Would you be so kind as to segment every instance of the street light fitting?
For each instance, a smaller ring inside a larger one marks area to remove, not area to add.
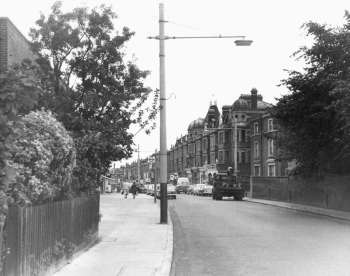
[[[248,40],[242,39],[244,40],[236,40],[234,41],[237,47],[238,46],[250,46],[252,44],[253,40]]]

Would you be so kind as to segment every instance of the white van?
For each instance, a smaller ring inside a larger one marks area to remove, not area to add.
[[[177,186],[188,186],[190,183],[188,178],[186,177],[181,177],[177,179]]]

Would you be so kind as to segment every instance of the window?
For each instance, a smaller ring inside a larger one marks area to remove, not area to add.
[[[219,132],[219,140],[218,142],[221,146],[224,142],[224,132]]]
[[[273,156],[274,152],[274,140],[272,139],[268,139],[268,154],[269,156]]]
[[[240,141],[246,142],[246,130],[242,129],[241,132],[241,140]]]
[[[260,165],[254,165],[254,176],[260,176]]]
[[[250,132],[250,130],[247,130],[246,133],[246,135],[245,139],[246,137],[245,142],[249,142]]]
[[[237,151],[237,163],[241,163],[242,161],[241,156],[242,158],[241,152],[239,151]]]
[[[246,157],[245,153],[246,154],[243,150],[241,153],[241,163],[246,163],[246,158],[244,157]]]
[[[268,165],[268,176],[272,176],[271,177],[275,176],[275,164],[273,163],[269,164]]]
[[[254,125],[254,134],[258,134],[259,132],[259,126],[258,122],[255,122]]]
[[[196,165],[197,167],[201,165],[200,162],[200,156],[196,156]]]
[[[197,141],[196,152],[199,153],[200,152],[201,146],[200,140]]]
[[[269,119],[268,120],[268,129],[269,133],[271,130],[272,132],[274,128],[273,125],[273,119],[271,118]]]
[[[210,137],[210,148],[211,150],[215,149],[215,137],[216,136],[212,135]]]
[[[223,161],[224,156],[224,152],[223,151],[219,151],[218,156],[218,161],[219,163],[223,163],[224,159]]]
[[[203,164],[207,164],[207,155],[206,154],[202,156]]]
[[[207,138],[204,138],[203,141],[203,146],[202,144],[203,148],[203,151],[206,151],[207,149]]]
[[[225,151],[224,161],[227,162],[229,161],[229,151]]]
[[[211,164],[215,164],[215,154],[213,151],[210,155],[210,162]]]
[[[255,159],[259,158],[259,144],[256,140],[254,143],[254,158],[257,158]]]

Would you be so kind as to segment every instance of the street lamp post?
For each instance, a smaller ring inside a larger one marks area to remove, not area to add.
[[[214,38],[218,39],[223,38],[236,38],[235,42],[236,46],[250,46],[253,40],[246,40],[244,36],[224,36],[220,35],[216,36],[165,36],[164,27],[164,23],[168,22],[164,18],[164,7],[163,3],[159,3],[159,35],[154,37],[147,37],[150,39],[155,39],[159,40],[159,62],[160,78],[159,82],[160,96],[160,150],[159,154],[160,160],[160,197],[161,201],[160,206],[160,223],[165,224],[168,222],[167,215],[167,173],[167,158],[166,135],[166,101],[165,78],[165,40],[170,39],[210,39]]]
[[[165,78],[165,47],[164,22],[165,24],[164,15],[164,8],[163,3],[160,3],[159,8],[159,42],[160,80],[160,201],[161,199],[160,206],[161,204],[160,213],[160,223],[167,223],[167,173],[167,162],[166,129],[166,101]]]

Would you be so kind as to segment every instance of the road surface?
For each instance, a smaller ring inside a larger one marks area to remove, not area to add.
[[[210,198],[185,195],[178,195],[177,199],[169,202],[169,208],[174,227],[174,249],[171,275],[294,275],[350,275],[350,222],[288,209],[243,201],[235,201],[231,200],[215,201]]]

